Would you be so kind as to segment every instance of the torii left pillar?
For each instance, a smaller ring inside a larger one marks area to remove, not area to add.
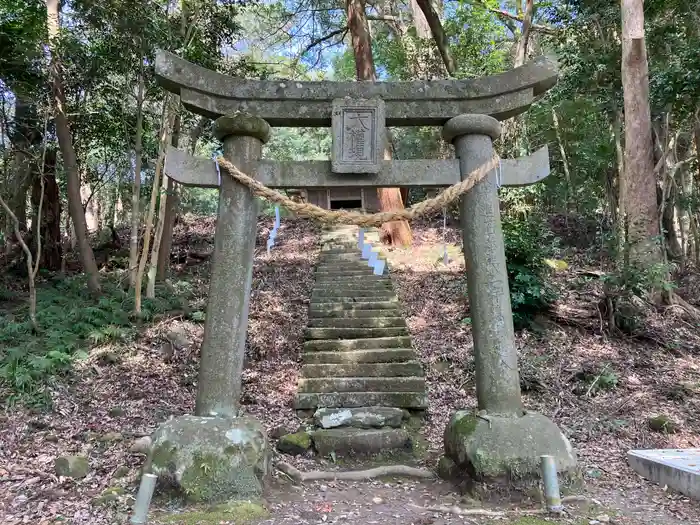
[[[237,417],[239,408],[250,300],[258,208],[256,200],[250,190],[227,175],[222,174],[220,185],[219,208],[216,228],[203,342],[201,352],[195,413],[199,416],[220,416]],[[245,172],[251,172],[250,167],[261,158],[262,145],[270,138],[270,126],[265,120],[242,113],[221,117],[214,122],[214,134],[223,144],[223,156]]]

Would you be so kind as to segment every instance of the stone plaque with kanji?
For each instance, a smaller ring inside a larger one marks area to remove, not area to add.
[[[383,148],[385,133],[385,120],[384,101],[380,99],[334,99],[332,103],[332,153],[331,157],[332,171],[336,173],[376,173],[380,171],[383,158]]]

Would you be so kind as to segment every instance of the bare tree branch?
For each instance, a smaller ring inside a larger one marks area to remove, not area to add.
[[[366,18],[369,21],[377,21],[392,22],[396,22],[400,21],[399,18],[392,15],[367,15]]]
[[[514,65],[517,67],[524,65],[527,55],[530,34],[532,27],[532,20],[534,8],[534,0],[526,0],[526,7],[522,19],[521,35],[518,41]],[[520,2],[518,2],[518,3],[520,7]]]
[[[526,15],[515,15],[505,10],[488,7],[482,1],[478,0],[479,5],[488,11],[499,16],[522,24],[526,22]],[[531,23],[530,28],[532,31],[536,31],[548,34],[556,34],[558,29],[540,24]]]
[[[439,16],[430,0],[416,0],[427,21],[434,39],[449,75],[454,76],[456,72],[456,65],[451,53],[449,45],[449,41],[442,25]]]
[[[312,49],[317,46],[327,41],[340,34],[342,34],[341,40],[344,38],[348,31],[348,27],[344,25],[344,27],[334,30],[327,34],[321,37],[315,39],[300,53],[295,62],[297,62],[307,53]]]

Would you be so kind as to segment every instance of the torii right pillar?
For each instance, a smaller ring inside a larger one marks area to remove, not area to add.
[[[509,478],[513,480],[538,474],[541,455],[553,455],[560,472],[573,470],[576,465],[575,454],[568,440],[551,420],[542,415],[524,410],[520,390],[518,366],[499,206],[497,173],[494,169],[461,198],[461,220],[474,344],[478,412],[458,411],[451,418],[444,435],[446,456],[456,464],[458,471],[478,480]],[[463,114],[449,120],[443,128],[443,139],[454,144],[463,181],[474,170],[493,158],[493,140],[500,136],[501,126],[495,118],[481,114]]]

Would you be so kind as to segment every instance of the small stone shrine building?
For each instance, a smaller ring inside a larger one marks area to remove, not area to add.
[[[307,190],[305,200],[310,203],[325,209],[333,210],[340,209],[350,209],[363,210],[369,212],[374,212],[379,210],[379,202],[376,188],[350,188],[314,189]]]

